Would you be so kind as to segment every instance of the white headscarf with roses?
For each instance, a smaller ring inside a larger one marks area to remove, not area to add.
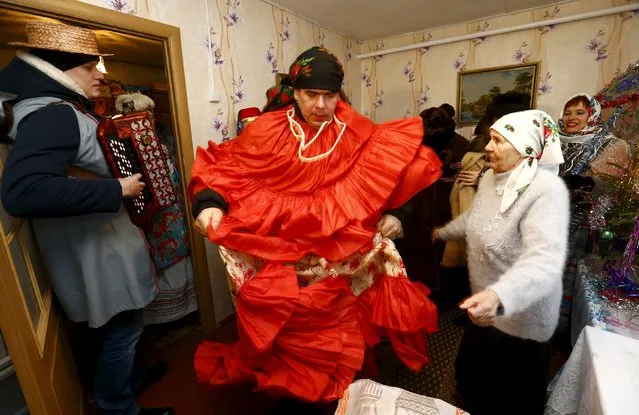
[[[505,212],[526,189],[534,179],[539,166],[557,166],[564,163],[557,125],[547,113],[539,110],[530,110],[508,114],[504,116],[494,123],[491,128],[509,141],[521,155],[525,157],[512,172],[507,180],[502,198],[500,212]]]

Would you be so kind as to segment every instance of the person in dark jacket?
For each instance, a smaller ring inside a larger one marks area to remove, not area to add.
[[[4,208],[10,215],[30,220],[57,297],[70,321],[86,324],[100,341],[95,372],[95,401],[102,415],[169,415],[175,412],[170,408],[142,409],[136,404],[133,377],[135,346],[143,331],[143,308],[153,300],[157,291],[153,266],[142,232],[130,222],[122,200],[140,195],[144,186],[140,175],[115,180],[110,173],[96,136],[100,116],[92,112],[91,98],[97,98],[103,74],[96,68],[100,57],[95,34],[87,29],[47,22],[29,22],[26,27],[28,42],[11,44],[19,49],[16,57],[0,73],[0,90],[17,96],[13,102],[14,122],[9,135],[14,141],[2,174],[1,197]]]
[[[455,110],[451,105],[445,103],[438,107],[432,107],[422,111],[420,115],[424,126],[424,145],[431,147],[437,154],[442,162],[442,176],[435,184],[418,193],[412,200],[412,215],[408,220],[405,233],[405,240],[398,242],[398,248],[402,254],[410,276],[423,282],[436,294],[441,294],[442,286],[445,282],[441,277],[442,270],[440,266],[444,248],[439,244],[433,244],[430,237],[433,228],[451,220],[451,209],[449,201],[449,196],[461,159],[469,147],[469,141],[455,132],[456,124],[454,120]],[[435,299],[440,300],[436,295]]]

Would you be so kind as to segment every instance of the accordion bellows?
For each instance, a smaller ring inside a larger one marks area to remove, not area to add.
[[[171,179],[171,173],[167,162],[168,157],[155,133],[155,122],[152,113],[144,111],[104,120],[98,127],[98,138],[109,167],[116,178],[125,178],[137,173],[142,174],[142,179],[146,185],[141,196],[133,199],[125,199],[125,205],[134,224],[143,227],[149,224],[152,215],[160,210],[170,207],[178,201]]]

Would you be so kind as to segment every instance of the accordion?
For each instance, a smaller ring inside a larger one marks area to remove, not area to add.
[[[151,112],[137,112],[126,115],[114,117],[102,121],[98,127],[98,138],[109,167],[115,178],[124,178],[140,172],[145,186],[141,196],[131,199],[125,199],[124,202],[133,223],[144,229],[152,226],[151,219],[154,213],[174,205],[178,199],[172,183],[170,170],[167,155],[155,133],[155,122]]]

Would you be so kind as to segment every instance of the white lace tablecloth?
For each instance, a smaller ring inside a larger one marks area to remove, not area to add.
[[[367,379],[363,379],[353,382],[348,388],[339,402],[335,415],[462,415],[468,415],[468,413],[439,399],[431,398],[415,394],[399,388],[386,386]]]
[[[586,326],[582,331],[564,368],[546,406],[545,415],[635,415],[639,414],[639,341],[634,339],[592,327]]]
[[[571,340],[574,345],[583,328],[588,325],[636,339],[639,339],[639,316],[635,311],[615,308],[600,295],[600,288],[604,277],[601,272],[602,262],[594,258],[587,258],[579,261],[577,278],[575,284],[574,296],[572,306],[571,329]],[[639,408],[636,413],[639,414]]]

